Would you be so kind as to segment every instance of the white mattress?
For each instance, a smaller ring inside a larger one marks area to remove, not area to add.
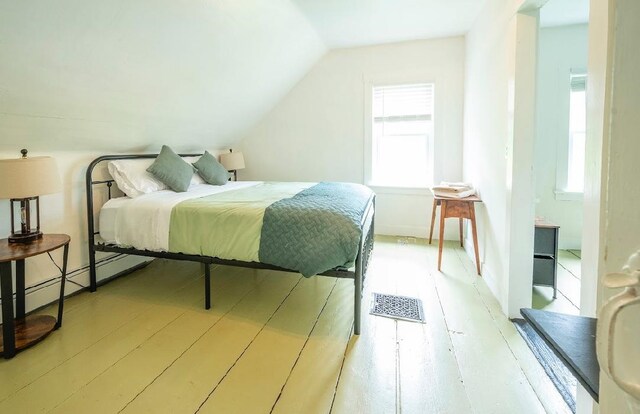
[[[180,193],[169,190],[163,190],[139,196],[134,198],[124,197],[112,199],[102,206],[99,216],[99,228],[100,236],[105,242],[132,247],[142,250],[163,251],[168,251],[169,232],[171,212],[174,206],[183,201],[256,185],[261,182],[241,181],[243,182],[230,182],[221,186],[214,186],[206,184],[192,185],[187,192]]]
[[[115,242],[116,238],[116,228],[115,230],[117,212],[120,207],[132,199],[128,197],[112,198],[102,206],[99,215],[99,225],[100,237],[105,241],[109,243]]]

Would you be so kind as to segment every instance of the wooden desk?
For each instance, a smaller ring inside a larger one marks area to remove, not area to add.
[[[69,242],[71,238],[67,235],[57,234],[45,234],[42,238],[26,244],[14,243],[8,243],[8,239],[0,239],[0,291],[2,299],[3,333],[0,343],[0,349],[5,359],[12,358],[16,352],[26,348],[43,339],[52,331],[59,328],[62,322],[63,305]],[[25,316],[25,259],[34,256],[52,251],[64,246],[62,274],[59,303],[58,304],[58,318],[48,315],[33,315]],[[16,261],[16,312],[14,321],[12,278],[11,261]]]
[[[521,313],[524,318],[528,322],[589,393],[597,403],[599,399],[599,376],[600,370],[596,352],[596,318],[569,315],[533,309],[521,309]]]
[[[460,199],[454,199],[446,198],[434,195],[429,242],[431,245],[437,205],[441,206],[439,244],[438,263],[438,270],[441,270],[441,264],[444,236],[445,218],[459,218],[460,241],[462,248],[464,244],[463,239],[463,219],[469,219],[471,223],[476,263],[477,274],[481,276],[476,224],[474,203],[483,201],[476,195]]]

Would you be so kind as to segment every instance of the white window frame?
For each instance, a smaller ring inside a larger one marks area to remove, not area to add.
[[[561,201],[579,201],[583,199],[583,192],[567,191],[568,180],[570,149],[570,105],[571,83],[571,76],[586,76],[587,72],[585,68],[572,68],[567,79],[567,92],[565,95],[566,108],[567,108],[565,116],[562,119],[564,133],[562,137],[558,142],[558,148],[556,168],[556,182],[555,199]]]
[[[441,93],[436,79],[420,74],[402,74],[397,76],[373,77],[364,77],[364,88],[364,184],[374,188],[376,192],[392,194],[417,195],[431,195],[429,188],[433,183],[429,183],[423,187],[396,185],[378,185],[372,180],[373,176],[373,93],[374,87],[407,85],[416,84],[432,84],[434,92],[433,113],[433,135],[429,142],[429,161],[431,168],[430,174],[434,183],[441,181],[440,169],[436,165],[438,159],[436,155],[438,138],[440,134],[440,124],[438,120],[439,97]]]

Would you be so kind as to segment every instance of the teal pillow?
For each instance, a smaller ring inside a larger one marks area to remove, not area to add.
[[[188,190],[192,178],[195,171],[194,167],[185,161],[166,145],[163,145],[160,153],[151,166],[146,170],[174,191],[179,192],[184,192]]]
[[[208,184],[215,185],[222,185],[228,182],[230,176],[227,170],[219,163],[215,157],[206,151],[199,160],[192,165],[196,167],[198,173]]]

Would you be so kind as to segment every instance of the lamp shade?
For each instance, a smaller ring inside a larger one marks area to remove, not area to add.
[[[13,198],[18,199],[31,197],[54,193],[61,191],[61,183],[56,161],[52,157],[25,157],[13,159],[4,159],[0,160],[0,199],[6,199]]]
[[[220,156],[220,161],[223,166],[229,171],[233,171],[243,169],[245,168],[245,164],[242,152],[228,152],[230,153],[225,153]]]

